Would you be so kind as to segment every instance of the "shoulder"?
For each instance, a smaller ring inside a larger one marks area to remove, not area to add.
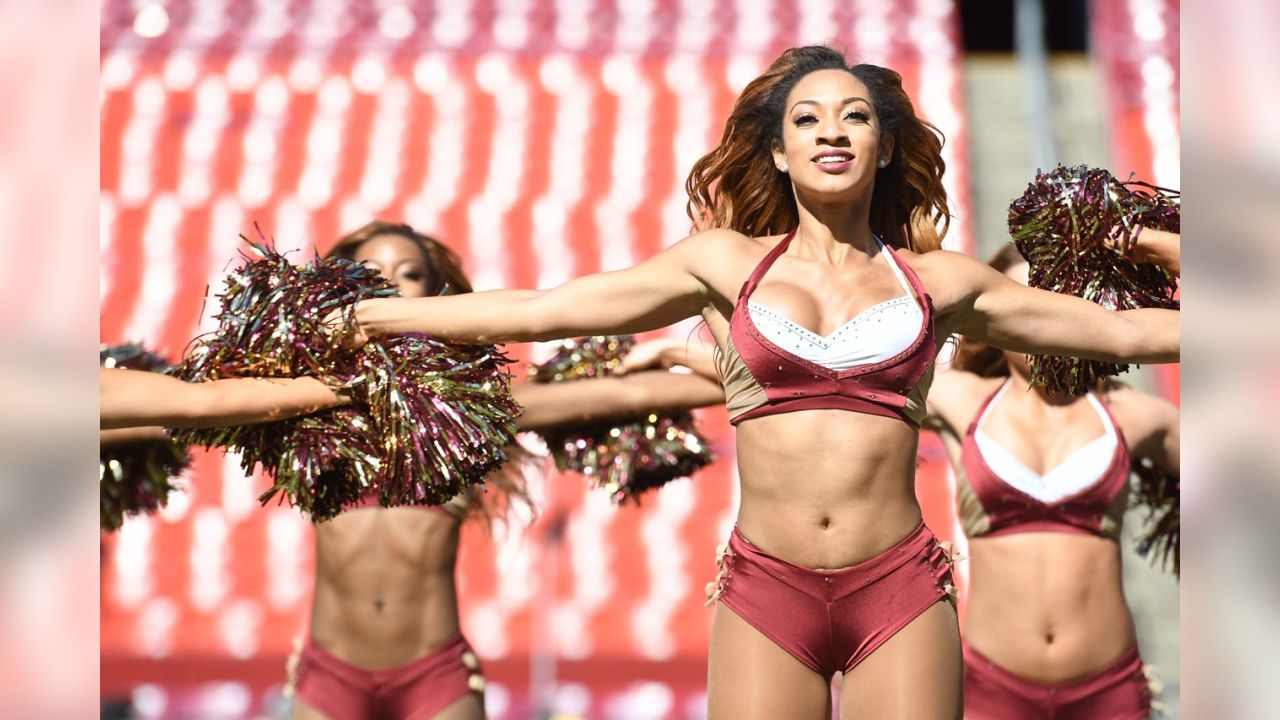
[[[937,306],[945,307],[958,303],[971,296],[980,289],[993,272],[988,266],[965,254],[948,250],[937,250],[921,253],[905,250],[894,250],[900,259],[915,272]]]
[[[1006,378],[1002,377],[983,377],[967,371],[949,369],[937,373],[931,386],[928,400],[935,412],[939,416],[959,435],[965,431],[984,402],[997,391]]]
[[[697,232],[690,235],[674,244],[670,249],[675,250],[679,249],[685,252],[698,252],[734,250],[744,250],[755,244],[756,238],[752,238],[731,229],[715,228]]]
[[[737,288],[758,262],[781,240],[781,236],[761,237],[751,237],[730,229],[710,229],[693,234],[678,242],[666,251],[677,255],[679,261],[692,273],[702,278],[707,285],[718,288],[724,292],[731,290],[736,294]]]
[[[1163,397],[1140,391],[1120,382],[1112,382],[1095,393],[1109,410],[1123,433],[1131,444],[1141,443],[1145,438],[1165,432],[1177,426],[1179,415],[1178,407]]]
[[[935,250],[921,253],[899,248],[895,253],[924,280],[926,276],[942,282],[943,278],[959,276],[982,276],[991,270],[988,266],[966,254],[949,250]]]

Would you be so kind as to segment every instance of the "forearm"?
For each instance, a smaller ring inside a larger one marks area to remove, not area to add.
[[[266,423],[312,413],[345,404],[346,399],[341,397],[322,381],[311,377],[296,378],[235,378],[196,384],[192,386],[202,397],[165,425],[171,427],[216,427]]]
[[[1180,234],[1147,228],[1143,228],[1139,234],[1137,241],[1130,253],[1130,257],[1134,262],[1154,264],[1164,268],[1175,275],[1180,275]]]
[[[631,374],[620,378],[625,395],[631,398],[634,413],[682,411],[724,403],[723,387],[717,379],[705,377],[700,373],[687,373],[664,371],[652,371]]]
[[[693,374],[675,373],[662,370],[649,370],[626,375],[547,384],[517,383],[512,386],[513,397],[524,409],[518,420],[520,430],[540,430],[561,425],[576,424],[636,416],[654,412],[672,412],[723,403],[723,393],[719,384]]]
[[[684,342],[676,341],[662,352],[662,364],[668,368],[676,366],[686,367],[700,377],[719,383],[720,375],[715,363],[713,349],[700,343]]]
[[[542,340],[533,324],[526,320],[530,303],[542,293],[534,290],[512,290],[508,289],[428,298],[384,298],[364,300],[356,305],[355,316],[357,327],[368,338],[407,333],[421,333],[461,343],[495,343]]]
[[[142,442],[156,442],[167,441],[168,437],[163,428],[156,426],[137,427],[100,430],[100,446],[106,446]]]
[[[150,426],[179,427],[214,427],[268,422],[340,405],[346,401],[316,378],[240,378],[191,383],[155,373],[121,370],[104,370],[101,375],[100,398],[100,428],[111,429]]]

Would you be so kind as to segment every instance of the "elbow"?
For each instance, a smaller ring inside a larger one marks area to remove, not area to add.
[[[1180,361],[1180,334],[1178,326],[1174,324],[1172,328],[1165,332],[1161,333],[1143,348],[1145,357],[1140,361],[1151,363],[1161,364],[1176,363]]]
[[[1108,360],[1121,363],[1162,364],[1180,362],[1180,330],[1176,311],[1154,323],[1149,322],[1139,323],[1131,320],[1122,331],[1117,356]]]

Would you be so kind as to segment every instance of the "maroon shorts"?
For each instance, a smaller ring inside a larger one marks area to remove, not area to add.
[[[294,679],[295,697],[334,720],[427,720],[471,692],[483,692],[484,684],[479,663],[463,636],[459,634],[447,644],[424,656],[398,667],[382,670],[367,670],[353,666],[308,641],[301,651]]]
[[[953,590],[948,553],[922,522],[911,534],[883,553],[851,567],[834,570],[814,570],[800,567],[760,551],[735,529],[720,560],[721,573],[711,593],[736,614],[812,670],[824,676],[851,670],[903,627],[939,601],[950,599]]]
[[[965,644],[964,648],[965,676],[964,702],[966,720],[1145,720],[1150,716],[1152,696],[1136,645],[1111,666],[1089,677],[1068,683],[1045,684],[1015,676]]]

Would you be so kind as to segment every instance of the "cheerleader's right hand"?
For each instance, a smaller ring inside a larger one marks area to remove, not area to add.
[[[662,369],[669,369],[675,364],[672,360],[674,351],[680,347],[682,343],[669,339],[659,339],[639,343],[624,357],[617,373],[622,374],[647,370]]]
[[[368,342],[369,338],[360,326],[356,311],[359,303],[353,305],[333,310],[324,318],[324,325],[331,339],[340,346],[352,350],[358,350]]]

